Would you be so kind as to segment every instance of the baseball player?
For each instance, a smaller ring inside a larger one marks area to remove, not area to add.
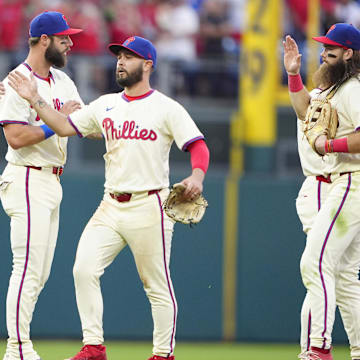
[[[303,120],[297,119],[297,129],[298,151],[303,172],[305,179],[302,185],[296,200],[296,205],[297,213],[302,224],[305,234],[309,233],[317,213],[325,201],[331,182],[329,175],[324,172],[327,158],[322,159],[312,150],[303,132]],[[354,276],[344,277],[345,273],[353,274],[353,270],[358,267],[358,263],[349,263],[342,261],[338,267],[335,280],[336,302],[339,308],[351,346],[353,357],[356,359],[360,346],[357,335],[359,330],[355,331],[350,330],[358,328],[357,319],[351,316],[354,308],[360,307],[360,298],[357,298],[350,302],[342,300],[347,299],[347,283],[350,279],[357,286],[359,279]],[[299,358],[306,358],[308,352],[310,348],[311,312],[308,295],[306,295],[301,311],[301,330],[300,341],[301,351]],[[321,90],[317,88],[310,92],[311,97],[317,96]],[[291,41],[289,37],[288,41]]]
[[[313,360],[317,359],[332,360],[331,347],[331,335],[335,314],[336,303],[338,304],[349,339],[352,359],[360,359],[359,327],[360,311],[360,282],[358,277],[360,258],[360,219],[357,215],[357,206],[360,196],[356,190],[360,179],[360,155],[350,155],[347,142],[341,140],[344,147],[338,147],[338,139],[335,139],[334,151],[342,150],[343,154],[335,154],[325,157],[322,169],[329,183],[326,196],[308,231],[307,242],[301,261],[301,273],[307,292],[306,300],[311,311],[310,350],[300,355],[302,359]],[[360,122],[360,106],[355,100],[360,88],[358,76],[360,65],[360,32],[350,24],[334,24],[325,36],[313,38],[325,45],[321,55],[324,63],[314,75],[314,83],[326,84],[325,89],[316,97],[323,99],[334,89],[334,95],[329,101],[337,111],[339,118],[339,126],[336,137],[356,132]],[[288,36],[284,45],[288,57],[285,66],[288,73],[290,96],[294,108],[299,118],[303,121],[311,96],[303,86],[299,75],[301,54],[298,54],[296,43]]]
[[[71,360],[106,360],[102,325],[103,305],[100,284],[100,277],[122,249],[128,244],[135,259],[138,272],[151,306],[154,325],[153,340],[153,356],[148,360],[174,359],[177,306],[169,268],[173,222],[162,210],[162,205],[169,192],[169,153],[173,140],[182,151],[188,150],[191,154],[192,174],[181,182],[186,186],[185,197],[196,198],[203,190],[203,182],[209,161],[209,152],[203,136],[185,109],[178,103],[150,87],[149,78],[156,65],[156,51],[151,42],[138,36],[128,38],[123,44],[110,44],[109,49],[117,58],[116,78],[119,85],[124,88],[123,92],[103,96],[68,117],[53,111],[36,91],[36,83],[19,73],[9,75],[12,87],[31,104],[45,122],[57,133],[62,136],[77,135],[81,137],[101,130],[106,141],[105,168],[105,192],[102,202],[84,230],[79,243],[74,268],[74,274],[77,302],[82,326],[84,347]]]
[[[4,81],[6,92],[0,103],[0,120],[8,145],[6,159],[8,163],[0,179],[0,195],[3,208],[11,220],[11,229],[10,236],[13,259],[13,266],[8,289],[6,305],[6,316],[8,335],[8,341],[4,360],[38,360],[40,357],[34,349],[30,336],[30,325],[37,299],[49,276],[57,238],[59,219],[59,208],[62,197],[62,190],[59,178],[62,174],[67,155],[67,138],[62,138],[55,134],[41,119],[38,113],[8,85],[8,77]],[[68,52],[73,44],[70,36],[83,30],[70,28],[62,14],[57,12],[45,12],[32,19],[30,26],[29,52],[25,61],[15,69],[26,77],[33,73],[34,80],[43,99],[53,108],[67,115],[80,107],[82,102],[74,83],[65,73],[53,67],[61,68],[66,64]]]
[[[325,173],[325,167],[328,157],[322,158],[315,153],[308,142],[303,131],[303,120],[297,118],[297,139],[299,156],[302,169],[305,179],[302,185],[296,200],[296,205],[297,213],[302,224],[305,234],[309,233],[317,213],[320,209],[326,198],[331,182],[329,174]],[[301,330],[300,341],[301,351],[299,358],[306,358],[307,354],[310,348],[311,311],[309,304],[309,298],[306,294],[301,311]],[[346,298],[346,293],[342,293],[346,287],[343,276],[341,276],[347,269],[351,272],[353,268],[356,268],[357,264],[348,264],[345,262],[339,266],[336,278],[336,299],[342,299]],[[284,44],[284,64],[287,71],[288,69],[299,54],[296,42],[288,35]],[[346,325],[346,329],[350,329],[356,327],[355,319],[345,314],[351,314],[353,303],[348,304],[340,302],[340,312]],[[353,348],[359,347],[355,332],[348,331],[349,341]],[[310,98],[317,97],[326,86],[321,85],[317,88],[313,89],[310,93]],[[350,279],[357,284],[359,280],[354,277]],[[298,63],[295,71],[300,71],[300,63]]]

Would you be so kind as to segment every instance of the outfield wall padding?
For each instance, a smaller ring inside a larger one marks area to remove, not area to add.
[[[299,273],[299,262],[305,241],[295,210],[295,199],[302,179],[293,178],[283,180],[259,177],[245,177],[239,181],[239,192],[237,290],[236,341],[256,341],[297,342],[299,337],[299,315],[304,292]],[[225,176],[214,176],[208,175],[205,185],[205,193],[210,205],[202,222],[193,228],[180,224],[176,225],[172,248],[171,271],[179,308],[177,332],[177,340],[221,340],[223,335],[223,257]],[[39,299],[32,324],[32,336],[37,337],[53,338],[60,337],[81,339],[81,327],[76,307],[72,271],[77,243],[83,228],[101,200],[103,192],[103,176],[66,174],[62,178],[64,193],[62,204],[59,237],[52,270],[49,280]],[[102,279],[104,302],[104,322],[105,338],[134,339],[151,339],[152,323],[150,309],[129,250],[125,249],[107,270]],[[5,299],[11,267],[11,256],[9,240],[9,220],[1,208],[0,219],[2,250],[0,254],[0,337],[6,337],[5,313]],[[341,323],[337,319],[334,334],[335,341],[344,342],[346,338]],[[173,177],[172,182],[180,179]]]

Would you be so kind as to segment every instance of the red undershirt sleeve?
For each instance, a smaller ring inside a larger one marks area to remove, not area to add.
[[[190,144],[187,148],[191,155],[191,161],[192,169],[199,168],[205,172],[203,173],[206,173],[208,169],[209,163],[209,150],[204,140],[200,139]]]

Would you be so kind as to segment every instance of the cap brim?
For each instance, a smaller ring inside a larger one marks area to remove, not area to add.
[[[346,48],[347,47],[343,45],[334,41],[333,41],[325,36],[321,36],[319,37],[312,37],[312,39],[318,42],[328,45],[336,46],[344,48]]]
[[[143,59],[145,58],[143,56],[132,49],[122,45],[123,44],[112,43],[108,45],[108,49],[115,55],[117,56],[119,52],[121,49],[125,49],[133,53]]]
[[[58,33],[52,34],[57,36],[68,35],[74,35],[83,31],[83,29],[80,29],[70,28],[66,30]]]

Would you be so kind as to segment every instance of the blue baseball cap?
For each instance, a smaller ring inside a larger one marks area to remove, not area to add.
[[[313,37],[313,39],[319,42],[324,44],[346,48],[350,48],[356,50],[360,50],[360,32],[357,28],[350,24],[344,23],[339,23],[332,25],[328,31],[325,36]]]
[[[29,31],[30,37],[39,37],[44,34],[49,35],[73,35],[83,31],[82,29],[78,29],[70,28],[64,15],[58,12],[52,11],[45,11],[34,18],[31,22]]]
[[[156,66],[156,56],[157,58],[156,50],[153,44],[148,40],[144,38],[137,36],[132,36],[125,40],[122,44],[116,43],[112,43],[108,45],[109,50],[114,54],[117,55],[121,49],[126,49],[130,51],[140,57],[146,60],[153,60],[153,68],[157,67]]]

